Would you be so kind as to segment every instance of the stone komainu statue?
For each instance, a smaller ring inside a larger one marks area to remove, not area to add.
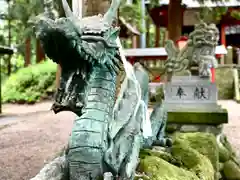
[[[166,69],[168,76],[168,80],[170,80],[173,73],[185,70],[190,70],[190,67],[196,65],[198,66],[198,72],[200,77],[205,78],[211,78],[211,73],[210,68],[216,68],[218,63],[215,57],[215,49],[218,43],[219,39],[219,32],[215,24],[208,25],[202,21],[200,24],[196,25],[194,31],[190,33],[189,38],[185,47],[181,50],[177,49],[172,41],[168,40],[165,47],[168,55],[168,58],[165,64]]]

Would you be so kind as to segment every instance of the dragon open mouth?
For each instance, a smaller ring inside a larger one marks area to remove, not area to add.
[[[42,45],[45,52],[48,57],[61,66],[61,73],[60,84],[55,96],[55,101],[51,109],[56,113],[67,110],[72,111],[76,113],[80,113],[82,108],[85,104],[85,90],[88,86],[88,83],[93,72],[94,68],[102,66],[111,73],[117,73],[120,68],[121,60],[116,42],[120,29],[112,25],[114,18],[112,14],[113,11],[117,11],[114,4],[110,5],[115,9],[111,9],[102,16],[101,15],[88,17],[81,19],[74,16],[71,11],[65,0],[63,0],[63,7],[67,17],[54,20],[39,16],[36,22],[36,34]]]

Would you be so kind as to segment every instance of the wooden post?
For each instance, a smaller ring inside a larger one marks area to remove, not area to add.
[[[149,33],[150,27],[150,21],[149,16],[146,21],[146,48],[150,47],[150,31]]]
[[[221,35],[221,44],[225,46],[226,48],[226,38],[225,29],[225,25],[223,24],[221,24],[221,31],[220,29],[221,33],[220,31]]]
[[[139,48],[137,47],[138,45],[137,40],[137,36],[135,35],[133,35],[132,38],[132,48]]]
[[[36,62],[38,63],[45,59],[45,54],[43,48],[41,47],[40,40],[38,39],[36,39]]]
[[[25,41],[25,67],[31,64],[31,39],[32,38],[28,37],[27,38]]]
[[[168,35],[170,40],[173,40],[173,42],[177,42],[175,41],[180,37],[182,33],[182,30],[183,14],[182,15],[183,10],[181,4],[182,0],[171,0],[169,1],[168,10]]]

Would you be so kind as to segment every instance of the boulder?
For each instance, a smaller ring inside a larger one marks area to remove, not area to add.
[[[164,158],[164,155],[163,154],[159,152],[159,154],[156,152],[151,153],[151,150],[150,153],[148,155],[142,156],[141,157],[140,165],[139,166],[138,171],[142,173],[145,172],[146,175],[140,178],[144,180],[150,179],[153,180],[173,180],[171,179],[178,180],[199,180],[199,178],[193,173],[189,171],[182,168],[176,166],[172,164],[161,158],[163,156]],[[136,177],[135,180],[140,179],[139,177]],[[167,157],[166,155],[165,158]]]
[[[211,134],[207,133],[177,133],[173,135],[173,145],[169,153],[161,151],[153,150],[142,150],[140,153],[140,163],[138,168],[138,172],[146,174],[142,179],[161,180],[191,180],[214,180],[217,175],[219,163],[218,162],[218,149],[215,137]],[[139,180],[139,177],[134,178]]]
[[[239,180],[240,178],[240,169],[237,163],[232,160],[230,160],[224,163],[223,171],[224,177],[227,180]]]
[[[197,151],[201,154],[207,157],[211,162],[215,170],[218,170],[219,157],[218,154],[218,146],[216,141],[216,137],[213,134],[209,133],[195,132],[197,133],[177,133],[175,136],[177,137],[174,139],[178,140],[182,140],[188,148],[191,148]]]

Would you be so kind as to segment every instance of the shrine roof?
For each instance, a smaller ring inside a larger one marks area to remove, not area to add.
[[[199,1],[193,0],[182,0],[182,3],[184,6],[185,4],[187,8],[198,8],[206,6],[209,7],[224,7],[222,6],[229,7],[240,7],[240,3],[239,0],[231,0],[223,2],[213,2],[210,0],[206,0],[204,3],[204,4],[197,2]],[[162,5],[167,5],[169,4],[169,0],[159,0],[159,4]]]
[[[10,54],[10,55],[14,53],[14,50],[8,47],[2,46],[0,46],[0,54]]]
[[[167,53],[164,47],[159,47],[161,48],[139,48],[129,49],[125,49],[124,52],[126,57],[143,57],[147,56],[148,57],[163,56],[167,56]],[[217,45],[215,52],[217,54],[227,54],[227,52],[226,48],[222,45],[218,46]]]

